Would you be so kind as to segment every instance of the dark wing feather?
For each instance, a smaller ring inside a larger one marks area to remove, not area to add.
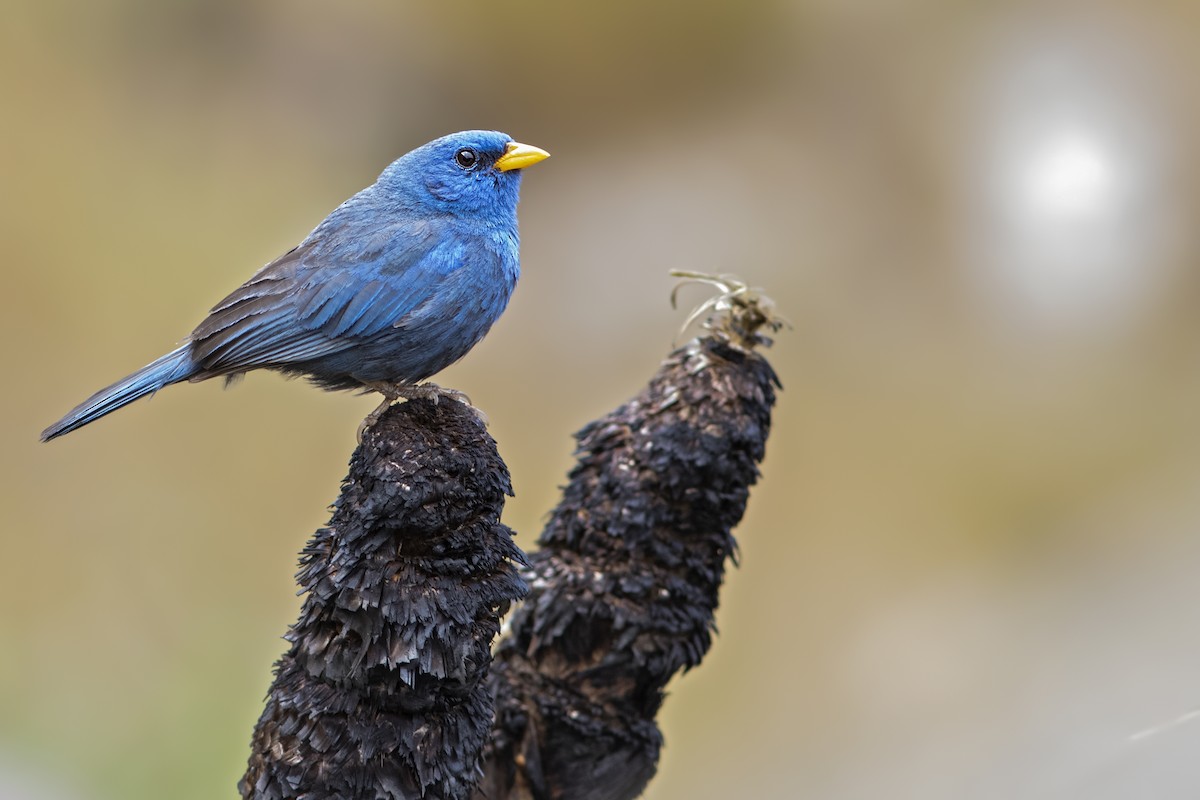
[[[427,301],[440,283],[463,264],[464,243],[442,235],[444,226],[427,219],[374,228],[367,236],[355,236],[355,225],[323,226],[298,247],[268,265],[217,305],[191,335],[194,357],[208,374],[233,373],[264,366],[276,366],[319,358],[345,350],[388,329]]]

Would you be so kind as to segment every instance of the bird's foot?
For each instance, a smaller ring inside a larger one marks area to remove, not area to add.
[[[464,404],[486,428],[488,424],[488,419],[485,413],[474,405],[467,394],[457,389],[445,388],[433,383],[428,382],[407,388],[415,394],[406,395],[407,399],[414,399],[414,397],[423,397],[431,399],[436,405],[442,397],[450,398]]]
[[[360,425],[357,432],[357,439],[360,444],[365,431],[376,423],[392,404],[399,400],[428,399],[436,405],[443,396],[461,402],[467,406],[486,428],[488,421],[486,415],[472,404],[471,400],[465,393],[455,389],[448,389],[429,382],[418,384],[397,384],[385,382],[372,382],[363,386],[366,390],[380,392],[384,398],[380,405],[367,416]]]

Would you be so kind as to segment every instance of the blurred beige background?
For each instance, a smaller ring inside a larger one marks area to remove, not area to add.
[[[213,0],[15,0],[0,27],[0,239],[3,243],[3,500],[8,523],[0,563],[0,798],[79,800],[232,798],[285,626],[295,618],[295,554],[326,517],[370,398],[327,394],[262,373],[226,393],[217,382],[172,388],[61,441],[39,446],[36,433],[86,395],[170,349],[214,303],[409,148],[456,129],[494,126],[555,155],[526,176],[522,215],[524,277],[509,311],[482,346],[442,376],[486,409],[517,486],[505,519],[530,547],[570,463],[571,432],[635,393],[666,351],[684,314],[668,307],[670,267],[737,273],[768,289],[795,326],[770,353],[785,385],[763,474],[739,533],[744,565],[729,575],[718,620],[723,632],[703,667],[675,682],[662,719],[668,746],[648,798],[1193,798],[1200,794],[1200,256],[1198,175],[1200,8],[1184,2],[972,3],[886,0],[438,4]]]

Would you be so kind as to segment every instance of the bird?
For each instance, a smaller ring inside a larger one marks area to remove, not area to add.
[[[55,439],[171,384],[224,377],[229,383],[251,370],[266,369],[306,378],[321,389],[378,391],[385,396],[376,416],[399,397],[438,395],[440,387],[420,383],[465,356],[486,334],[507,306],[520,274],[517,210],[522,171],[548,157],[549,153],[497,131],[472,130],[447,135],[412,150],[385,167],[375,182],[338,206],[294,248],[268,264],[217,304],[179,347],[91,396],[41,433],[42,442]]]

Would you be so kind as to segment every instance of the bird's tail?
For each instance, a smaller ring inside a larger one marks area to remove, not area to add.
[[[58,421],[42,432],[41,441],[45,442],[79,428],[142,397],[151,395],[165,386],[189,378],[196,370],[191,360],[188,345],[184,345],[110,386],[101,390],[83,402]]]

